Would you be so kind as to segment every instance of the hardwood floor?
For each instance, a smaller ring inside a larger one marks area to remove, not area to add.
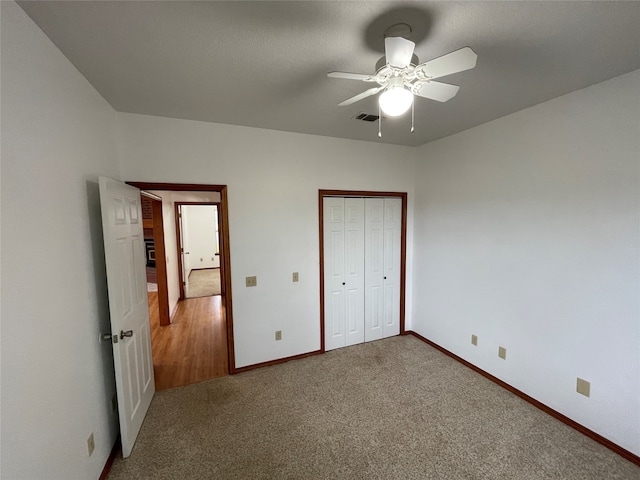
[[[214,296],[180,300],[172,325],[160,326],[158,318],[157,292],[148,292],[150,316],[152,348],[156,391],[193,383],[204,380],[229,375],[225,314],[221,296]]]

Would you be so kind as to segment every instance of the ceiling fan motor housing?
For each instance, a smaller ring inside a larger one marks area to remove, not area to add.
[[[402,37],[406,39],[409,39],[412,33],[412,29],[410,25],[405,23],[398,23],[388,27],[384,34],[384,38],[393,37]]]

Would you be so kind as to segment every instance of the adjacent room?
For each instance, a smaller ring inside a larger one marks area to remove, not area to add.
[[[536,478],[640,478],[640,2],[248,1],[6,1],[0,2],[1,254],[0,477],[9,479],[128,478]]]

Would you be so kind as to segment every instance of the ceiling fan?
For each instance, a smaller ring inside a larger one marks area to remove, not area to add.
[[[465,47],[432,60],[416,65],[412,63],[412,59],[417,59],[414,54],[415,43],[400,36],[386,36],[385,41],[385,64],[373,75],[341,72],[329,72],[328,77],[364,81],[378,84],[378,86],[369,89],[340,103],[339,106],[346,106],[383,91],[379,99],[379,108],[388,116],[398,116],[403,114],[412,106],[414,95],[442,102],[446,102],[457,94],[459,86],[433,81],[435,79],[459,72],[474,68],[476,64],[477,56],[470,47]]]

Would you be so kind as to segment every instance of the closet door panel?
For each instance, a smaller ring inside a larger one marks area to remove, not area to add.
[[[325,350],[332,350],[346,345],[345,303],[345,253],[344,202],[344,198],[324,197],[323,202],[324,284]]]
[[[365,205],[365,334],[365,342],[383,338],[384,303],[384,199],[380,198],[365,198]]]
[[[324,197],[323,202],[324,280],[325,350],[333,349],[400,334],[400,297],[402,200],[398,198],[386,198]]]
[[[345,224],[345,258],[346,272],[345,279],[346,309],[346,346],[364,342],[364,210],[364,198],[344,198]]]
[[[383,338],[400,334],[400,288],[401,266],[401,240],[402,218],[402,200],[398,198],[384,198],[384,273],[383,277],[384,285],[384,301]]]

